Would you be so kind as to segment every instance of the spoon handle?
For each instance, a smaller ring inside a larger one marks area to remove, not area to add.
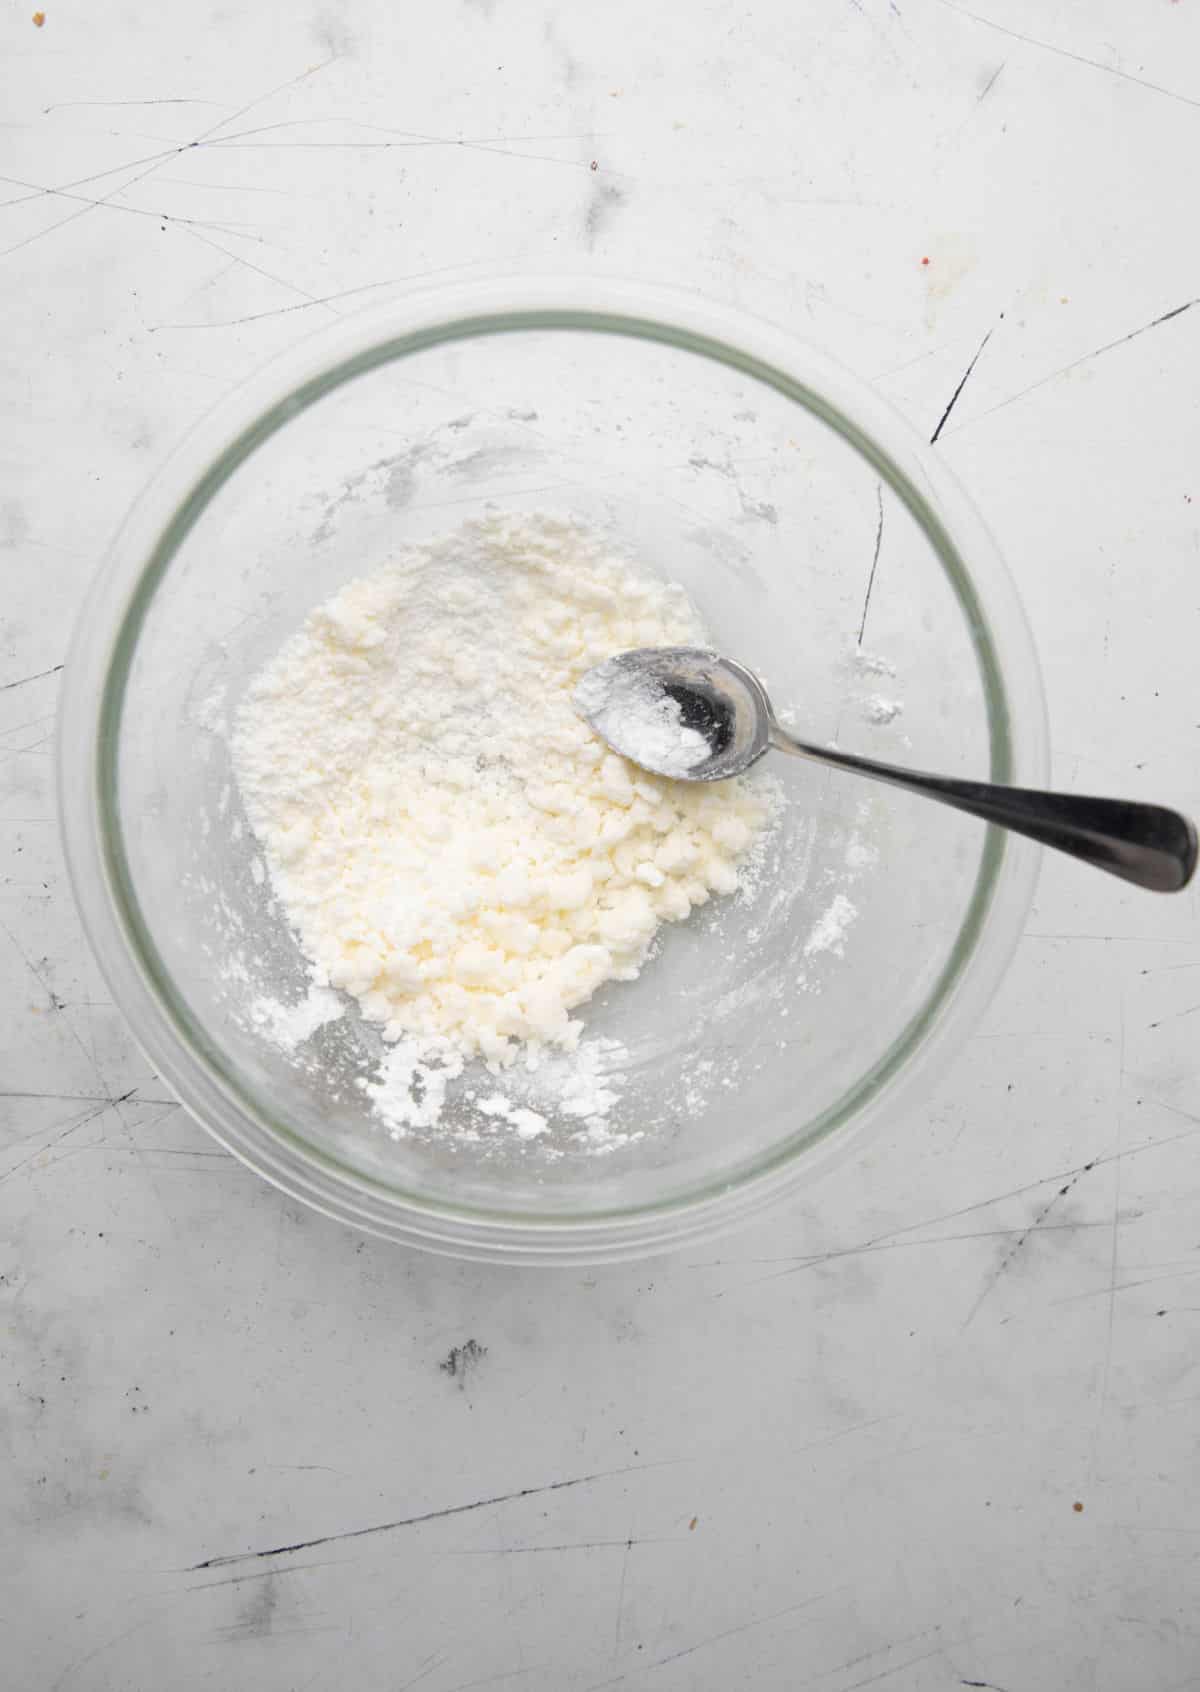
[[[772,720],[769,743],[778,750],[859,773],[926,796],[1067,853],[1134,884],[1158,892],[1180,891],[1189,883],[1197,862],[1197,836],[1194,824],[1177,812],[1160,806],[1114,799],[1067,795],[948,778],[886,765],[860,756],[822,748],[795,739]]]

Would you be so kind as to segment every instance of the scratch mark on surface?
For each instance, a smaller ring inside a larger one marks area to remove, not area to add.
[[[895,1239],[885,1236],[865,1244],[838,1249],[789,1261],[791,1266],[772,1275],[745,1282],[732,1289],[724,1289],[712,1295],[716,1300],[724,1297],[729,1290],[737,1291],[746,1290],[799,1273],[852,1257],[883,1252],[1009,1236],[1027,1233],[1027,1228],[982,1229],[968,1233],[944,1235],[913,1239]],[[1073,1223],[1043,1224],[1045,1231],[1076,1232],[1107,1227],[1109,1223],[1102,1221],[1081,1221]]]
[[[190,1585],[183,1588],[185,1592],[202,1592],[214,1588],[282,1577],[290,1574],[328,1567],[341,1567],[348,1559],[329,1559],[245,1573]]]
[[[877,523],[873,554],[857,638],[858,648],[862,647],[869,607],[879,561],[884,527],[884,513],[881,482],[876,483],[877,508]]]
[[[819,1594],[798,1603],[708,1636],[690,1645],[647,1663],[638,1672],[647,1672],[680,1660],[721,1641],[767,1625],[781,1618],[812,1606],[828,1595]],[[600,1692],[604,1688],[615,1685],[626,1679],[627,1675],[621,1675],[589,1687],[586,1692]]]
[[[42,239],[100,207],[109,205],[114,198],[144,180],[160,168],[163,162],[191,149],[210,143],[219,131],[274,95],[283,92],[324,69],[333,62],[331,58],[276,86],[215,123],[188,142],[172,146],[156,153],[54,188],[39,190],[27,197],[35,199],[83,186],[90,182],[131,169],[137,170],[137,174],[120,184],[101,199],[84,205],[47,227],[0,251],[0,258],[6,257]],[[7,204],[22,203],[18,199]],[[137,169],[144,164],[146,169]]]
[[[231,319],[206,322],[175,323],[150,326],[148,332],[152,334],[168,330],[176,331],[233,327],[336,302],[366,292],[399,285],[452,271],[463,270],[476,261],[466,261],[384,279],[377,282],[359,285],[324,296],[309,297],[299,302]],[[234,255],[230,267],[238,262]]]
[[[992,90],[1006,66],[1007,61],[1001,63],[986,84],[977,98],[976,105],[982,104]]]
[[[999,1686],[995,1683],[988,1682],[983,1680],[961,1679],[959,1684],[964,1687],[983,1689],[989,1689],[989,1692],[1005,1692],[1005,1689]]]
[[[196,227],[217,229],[241,239],[251,240],[260,245],[265,244],[261,236],[245,234],[233,224],[191,218],[149,208],[115,203],[114,195],[124,192],[125,188],[117,188],[111,195],[99,198],[80,194],[65,188],[35,184],[25,180],[5,175],[0,177],[1,182],[35,191],[32,197],[50,196],[78,203],[87,208],[100,208],[156,220],[161,224],[191,225]],[[11,200],[5,204],[19,203]]]
[[[158,1618],[153,1616],[144,1619],[98,1645],[84,1655],[68,1665],[54,1682],[50,1692],[60,1692],[72,1675],[101,1654],[132,1635],[150,1626]]]
[[[1021,33],[958,4],[953,0],[939,0],[940,4],[959,15],[970,19],[1007,37],[1139,86],[1191,107],[1200,107],[1200,101],[1138,76],[1056,45]]]
[[[891,1420],[895,1419],[893,1413],[858,1423],[807,1443],[792,1447],[793,1455],[821,1448],[857,1433]]]
[[[0,684],[0,693],[18,688],[32,682],[58,673],[63,670],[64,665],[60,663],[47,670],[7,683]]]
[[[953,392],[930,439],[930,444],[936,444],[949,417],[982,354],[1004,315],[1002,312],[997,323],[985,335]]]
[[[1113,1289],[1107,1282],[1104,1286],[1051,1301],[1047,1308],[1053,1308],[1065,1304],[1103,1296],[1104,1297],[1167,1282],[1174,1283],[1200,1275],[1200,1269],[1172,1267],[1167,1273],[1147,1276],[1135,1281],[1121,1283]]]
[[[281,130],[344,120],[330,119],[303,119],[263,126],[218,138],[210,144],[216,150],[403,150],[434,148],[456,148],[526,161],[549,163],[580,171],[591,171],[590,162],[516,150],[532,141],[593,142],[604,133],[594,131],[577,134],[484,137],[442,136],[366,123],[356,123],[352,126],[396,138],[382,141],[362,140],[295,140],[280,142],[256,141],[254,137]],[[607,175],[625,177],[627,173],[615,171],[609,167]]]
[[[162,149],[150,155],[144,155],[67,182],[33,191],[3,202],[4,208],[33,201],[61,191],[82,187],[140,166],[174,157],[196,143],[185,143]]]
[[[30,1156],[6,1171],[0,1178],[1,1186],[34,1163],[42,1156],[78,1130],[122,1101],[106,1100],[101,1104],[72,1120],[52,1138],[36,1149]]]
[[[912,1658],[884,1669],[841,1688],[839,1692],[858,1692],[862,1688],[885,1680],[941,1653],[941,1646],[939,1645]],[[821,1674],[796,1685],[795,1692],[803,1692],[803,1689],[816,1685],[818,1681],[826,1679],[827,1674]],[[878,1651],[869,1655],[879,1655]],[[861,1661],[866,1659],[855,1659]]]
[[[62,1021],[69,1036],[77,1047],[93,1074],[98,1087],[107,1098],[110,1105],[119,1105],[132,1096],[138,1089],[133,1089],[119,1099],[113,1097],[100,1070],[94,1049],[89,1051],[70,1017],[63,1016]],[[30,974],[37,982],[47,999],[49,1007],[56,1012],[67,1008],[58,999],[45,975],[25,952],[8,926],[0,921],[0,930],[5,934]]]
[[[104,1104],[110,1104],[114,1102],[108,1095],[86,1095],[0,1090],[0,1098],[4,1098]],[[141,1104],[154,1105],[171,1105],[177,1108],[177,1102],[161,1098],[140,1097],[137,1102]]]
[[[539,1672],[550,1665],[537,1663],[460,1683],[446,1690],[449,1692],[468,1692],[468,1689],[492,1685],[501,1681],[523,1677],[529,1674]]]
[[[969,1326],[987,1298],[1006,1272],[1031,1235],[1043,1225],[1048,1214],[1074,1187],[1091,1166],[1087,1166],[1056,1190],[1026,1228],[1019,1235],[994,1272],[988,1279],[972,1306],[962,1326],[964,1330]]]
[[[8,256],[42,239],[99,208],[110,207],[113,200],[153,174],[165,159],[176,156],[185,147],[173,147],[156,156],[151,156],[152,161],[146,167],[99,199],[88,202],[58,221],[0,251],[0,258]],[[66,195],[66,189],[47,188],[39,190],[29,197],[38,198],[58,194]],[[14,200],[8,204],[21,203]],[[72,188],[79,185],[69,184]]]
[[[297,294],[311,306],[319,303],[318,298],[296,284],[261,267],[241,255],[232,252],[207,236],[199,234],[195,227],[185,227],[183,233],[221,253],[228,258],[292,293]]]
[[[972,426],[1026,397],[1046,385],[1070,373],[1085,364],[1181,316],[1200,302],[1194,297],[1137,329],[1097,348],[1049,374],[958,426],[959,430]]]
[[[406,1681],[398,1688],[396,1692],[406,1692],[441,1666],[446,1659],[440,1652],[434,1652],[431,1656],[425,1659],[418,1672],[410,1679]]]
[[[33,719],[26,719],[19,723],[13,724],[0,730],[0,736],[7,737],[54,720],[56,713],[52,712],[40,715]]]
[[[851,7],[862,17],[864,21],[881,42],[888,55],[896,65],[901,65],[902,61],[893,46],[886,30],[881,28],[867,11],[862,0],[848,0]],[[896,7],[889,7],[895,17],[900,18],[900,13]]]
[[[843,1689],[842,1692],[860,1692],[861,1688],[878,1683],[921,1663],[941,1654],[941,1648],[938,1646],[904,1662],[852,1683]]]
[[[613,1647],[611,1659],[614,1663],[619,1652],[629,1556],[633,1543],[632,1538],[625,1541],[625,1553],[622,1560],[618,1593],[614,1620]]]
[[[1152,1022],[1147,1025],[1148,1030],[1156,1029],[1169,1022],[1191,1016],[1200,1010],[1200,1003]],[[1178,968],[1187,967],[1196,967],[1193,965],[1174,966]]]
[[[633,1546],[687,1543],[682,1536],[659,1536],[632,1540],[622,1539],[585,1542],[569,1542],[547,1545],[475,1547],[450,1553],[450,1555],[467,1557],[521,1554],[535,1554],[545,1552],[584,1551],[601,1548],[616,1549],[625,1548],[627,1552]]]
[[[1103,1166],[1119,1159],[1123,1160],[1170,1145],[1181,1139],[1195,1137],[1200,1128],[1193,1128],[1177,1134],[1164,1136],[1092,1158],[1087,1163],[1051,1173],[1040,1179],[1006,1191],[957,1210],[912,1224],[869,1241],[868,1245],[894,1240],[922,1228],[931,1228],[943,1222],[952,1221],[1012,1198],[1020,1197],[1054,1182],[1061,1182]],[[1187,1121],[1200,1125],[1200,1116],[1150,1096],[1147,1102]]]
[[[1123,1127],[1123,1095],[1126,1068],[1124,988],[1120,987],[1118,996],[1119,1018],[1119,1077],[1116,1101],[1116,1137],[1109,1286],[1105,1351],[1097,1414],[1096,1435],[1097,1439],[1108,1399],[1114,1341],[1116,1298],[1119,1266],[1119,1235],[1122,1170],[1121,1150]],[[1093,1444],[1093,1470],[1095,1446]]]
[[[327,1535],[264,1550],[214,1556],[190,1566],[184,1572],[194,1572],[260,1559],[280,1556],[330,1543],[380,1534],[535,1496],[543,1495],[662,1466],[658,1464],[638,1464],[515,1491],[358,1529]]]
[[[63,109],[96,108],[114,108],[165,105],[200,105],[225,110],[234,110],[227,103],[208,100],[177,97],[109,101],[101,100],[91,101],[85,100],[56,103],[42,108],[43,115]]]

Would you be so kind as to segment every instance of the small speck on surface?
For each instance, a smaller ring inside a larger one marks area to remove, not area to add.
[[[1080,1501],[1075,1501],[1072,1506],[1073,1511],[1076,1513],[1082,1513],[1084,1510],[1084,1504]]]
[[[439,1365],[440,1370],[458,1382],[460,1390],[464,1389],[467,1373],[478,1367],[487,1354],[487,1347],[472,1338],[461,1345],[452,1347]]]

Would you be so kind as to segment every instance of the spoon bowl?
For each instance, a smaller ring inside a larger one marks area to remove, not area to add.
[[[1181,891],[1190,882],[1198,857],[1195,825],[1177,812],[1159,806],[1119,800],[1059,794],[948,778],[900,768],[804,741],[781,728],[762,682],[744,665],[702,648],[635,649],[612,657],[585,673],[575,693],[576,710],[614,750],[654,774],[680,780],[708,782],[729,779],[747,770],[772,748],[916,792],[1065,852],[1132,883],[1159,892]]]
[[[769,751],[774,714],[763,685],[747,667],[705,649],[674,647],[633,650],[618,654],[587,671],[575,695],[576,710],[617,753],[651,773],[691,781],[711,782],[728,779],[749,768]],[[662,738],[645,731],[662,720],[664,703],[676,726],[706,741],[709,752],[693,762],[691,757],[661,756]]]

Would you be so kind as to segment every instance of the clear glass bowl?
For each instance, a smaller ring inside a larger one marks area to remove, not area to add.
[[[661,950],[636,982],[611,987],[583,1011],[590,1036],[622,1042],[618,1145],[604,1157],[512,1136],[471,1143],[454,1133],[390,1138],[349,1079],[378,1061],[376,1033],[351,1014],[288,1054],[248,1014],[259,997],[300,998],[304,969],[294,938],[271,899],[231,774],[227,726],[243,686],[305,615],[347,579],[386,562],[397,543],[441,532],[489,509],[553,511],[607,531],[617,549],[686,584],[720,647],[756,669],[812,737],[947,773],[1038,785],[1046,778],[1044,707],[1035,655],[1014,589],[981,522],[946,469],[876,397],[811,348],[744,316],[634,284],[502,280],[412,297],[323,331],[252,380],[192,433],[130,515],[81,617],[63,688],[59,743],[62,821],[74,887],[98,961],[147,1056],[204,1126],[259,1173],[330,1216],[430,1249],[496,1260],[578,1262],[646,1253],[704,1232],[814,1176],[918,1094],[977,1017],[1008,961],[1032,896],[1037,850],[916,797],[784,759],[773,762],[786,802],[754,895],[716,903],[663,933]]]

